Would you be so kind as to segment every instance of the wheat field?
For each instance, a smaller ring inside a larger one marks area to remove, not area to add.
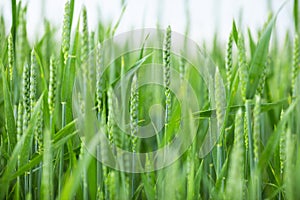
[[[300,182],[300,123],[300,106],[299,102],[300,80],[299,5],[297,0],[293,0],[293,30],[286,30],[286,38],[281,38],[275,34],[279,10],[273,11],[261,29],[244,31],[233,21],[226,45],[216,39],[199,44],[172,30],[172,24],[163,30],[142,29],[119,35],[115,34],[126,8],[125,3],[116,24],[109,24],[99,21],[96,30],[90,30],[88,19],[89,12],[83,5],[78,22],[73,19],[75,0],[66,0],[63,20],[60,25],[63,33],[56,39],[57,30],[50,21],[44,20],[44,35],[32,46],[28,41],[27,32],[28,26],[26,18],[27,8],[11,0],[12,27],[6,27],[4,16],[0,14],[0,199],[204,199],[300,199],[300,193],[297,189]]]

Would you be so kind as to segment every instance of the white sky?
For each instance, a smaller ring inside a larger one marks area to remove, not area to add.
[[[211,40],[216,30],[222,42],[226,40],[230,31],[233,18],[240,24],[244,31],[248,27],[255,29],[262,26],[267,19],[268,15],[268,9],[267,0],[178,0],[127,0],[127,9],[119,26],[117,33],[128,31],[134,28],[151,27],[155,28],[158,20],[163,28],[170,24],[173,31],[184,33],[186,21],[185,12],[186,2],[189,2],[191,25],[190,37],[196,41]],[[43,17],[50,19],[59,29],[62,25],[64,4],[65,0],[25,0],[28,4],[28,16],[27,14],[28,25],[27,29],[30,40],[34,43],[33,38],[40,37],[43,29]],[[102,20],[106,23],[110,21],[116,22],[121,12],[120,0],[76,0],[75,3],[76,10],[75,15],[76,22],[83,3],[87,6],[90,29],[95,29],[98,20]],[[283,39],[287,28],[293,31],[292,21],[292,1],[290,0],[281,12],[278,18],[276,28],[279,32],[279,36]],[[9,25],[11,24],[10,0],[0,0],[0,12],[4,14],[6,20]],[[272,8],[276,11],[285,0],[272,0]],[[45,6],[42,6],[43,2]]]

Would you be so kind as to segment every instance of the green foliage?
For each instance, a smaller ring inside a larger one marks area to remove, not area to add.
[[[249,29],[244,35],[234,20],[226,47],[214,39],[212,52],[202,52],[220,66],[209,69],[213,72],[211,77],[198,77],[189,61],[172,53],[172,49],[177,47],[169,25],[164,37],[160,38],[161,50],[146,49],[144,44],[152,42],[146,37],[140,51],[127,53],[111,61],[112,69],[106,69],[105,62],[104,41],[114,35],[126,10],[126,3],[122,4],[122,10],[116,24],[107,25],[101,21],[98,25],[98,30],[90,30],[87,16],[90,12],[83,6],[80,19],[73,28],[74,0],[66,0],[61,38],[55,42],[56,30],[49,24],[45,26],[45,34],[33,46],[28,43],[26,9],[12,0],[12,27],[5,27],[3,17],[0,18],[0,199],[183,199],[296,199],[300,196],[297,187],[300,183],[299,160],[299,101],[299,27],[298,0],[294,0],[294,17],[295,35],[287,38],[283,46],[275,45],[281,38],[271,38],[277,15],[270,18],[259,33]],[[114,159],[113,153],[121,157],[120,148],[139,156],[146,152],[158,150],[176,139],[176,132],[184,122],[188,122],[189,126],[182,135],[187,138],[194,129],[197,133],[192,143],[181,157],[163,169],[152,171],[160,161],[153,155],[148,155],[143,159],[132,160],[124,156],[121,164],[134,170],[136,166],[143,165],[148,172],[136,173],[118,171],[98,161],[94,155],[105,160],[110,158]],[[171,89],[173,84],[180,86],[181,92],[190,84],[199,102],[199,110],[195,112],[180,113],[182,107]],[[219,137],[208,155],[200,157],[203,140],[211,131],[218,131]],[[139,71],[143,66],[152,62],[164,64],[160,74],[144,74]],[[138,85],[145,75],[163,77],[162,86]],[[135,136],[144,125],[151,125],[156,132],[155,136],[146,139]],[[102,147],[104,134],[108,138],[106,143],[117,148],[110,151]],[[75,95],[79,86],[92,93],[91,97],[85,93],[78,93],[78,106]],[[118,120],[123,110],[129,116],[123,121]],[[115,93],[119,80],[121,84],[121,97]],[[178,72],[178,83],[173,81],[174,72]],[[79,125],[81,116],[85,119],[83,128]],[[82,86],[76,76],[84,77]],[[118,105],[118,99],[128,100],[124,103]],[[130,84],[123,84],[127,77],[128,74]],[[205,86],[205,78],[210,81],[210,86]],[[253,36],[256,32],[259,36],[257,42]],[[152,108],[158,104],[162,105],[160,109]],[[188,51],[189,45],[179,52]],[[198,65],[203,65],[202,61],[197,61]],[[95,110],[95,115],[88,113]],[[116,49],[122,46],[111,46]],[[150,161],[156,159],[157,164]]]

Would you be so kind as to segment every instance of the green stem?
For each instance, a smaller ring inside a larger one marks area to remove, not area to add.
[[[64,158],[64,146],[62,146],[61,149],[60,155],[59,168],[59,172],[58,189],[58,196],[60,199],[61,195],[62,185],[63,174]],[[62,102],[61,105],[62,103],[62,129],[65,125],[66,121],[66,102]]]
[[[253,173],[252,173],[254,168],[252,167],[254,167],[253,150],[252,133],[252,128],[251,123],[252,125],[251,114],[251,105],[250,100],[246,100],[246,111],[247,119],[246,119],[248,123],[247,122],[248,126],[248,134],[249,150],[249,157],[250,171],[250,175],[252,178]]]
[[[98,144],[97,149],[97,168],[96,166],[97,170],[97,187],[100,187],[101,189],[100,184],[101,186],[102,173],[102,169],[101,162],[99,161],[101,154],[101,147],[100,145],[102,144]],[[97,117],[100,124],[101,117],[101,114],[102,113],[98,112]]]
[[[220,139],[220,141],[217,145],[217,174],[216,172],[217,177],[216,178],[218,179],[221,172],[222,167],[223,163],[222,152],[222,142]]]

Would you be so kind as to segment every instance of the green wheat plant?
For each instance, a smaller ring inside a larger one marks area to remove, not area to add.
[[[176,53],[178,33],[173,25],[157,31],[159,36],[153,41],[150,34],[141,40],[140,49],[130,49],[131,41],[139,41],[133,34],[120,43],[114,43],[118,35],[118,28],[126,14],[126,2],[122,0],[119,18],[113,24],[100,17],[95,27],[88,20],[91,15],[88,7],[83,6],[77,19],[75,15],[76,0],[65,0],[62,22],[57,26],[46,19],[41,37],[28,38],[29,25],[27,5],[11,0],[11,16],[6,16],[0,11],[0,199],[87,199],[151,199],[284,199],[291,200],[300,198],[300,193],[297,187],[300,183],[300,125],[299,85],[300,81],[299,7],[298,0],[290,1],[293,5],[293,17],[294,27],[286,30],[286,38],[281,38],[275,26],[279,11],[270,10],[271,14],[261,29],[245,29],[247,24],[233,22],[226,41],[220,41],[218,31],[212,41],[197,42],[202,56],[190,54],[191,47],[186,37],[182,48]],[[186,3],[186,29],[184,37],[188,36],[192,28],[190,12]],[[178,148],[189,139],[191,143],[181,152],[164,148],[176,142]],[[158,76],[161,80],[160,84],[144,84],[144,80],[156,80]],[[198,102],[196,110],[186,108],[192,105],[193,94]],[[156,134],[149,137],[139,137],[151,129]],[[169,158],[166,152],[179,157],[166,165]],[[197,66],[203,66],[203,74],[197,75]],[[161,70],[156,70],[152,63],[160,63]],[[11,17],[11,25],[5,22],[7,17]],[[163,158],[158,154],[148,152],[163,152]],[[152,45],[157,45],[157,49],[147,47]],[[158,28],[163,26],[159,19]],[[187,102],[181,103],[182,96]],[[204,156],[203,149],[208,151]]]

